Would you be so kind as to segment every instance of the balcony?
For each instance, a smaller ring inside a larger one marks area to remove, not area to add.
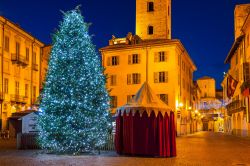
[[[15,103],[26,104],[28,99],[27,97],[19,95],[11,95],[10,97],[10,101]]]
[[[38,71],[38,64],[32,64],[32,68],[34,71]]]
[[[13,63],[23,66],[27,66],[29,62],[28,61],[25,57],[19,54],[14,53],[16,54],[11,54],[11,59]]]
[[[244,111],[244,113],[246,112],[246,108],[245,104],[243,100],[236,100],[232,102],[226,106],[228,115],[230,116],[234,113],[235,113],[239,112]]]

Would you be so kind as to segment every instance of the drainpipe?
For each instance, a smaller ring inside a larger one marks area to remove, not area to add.
[[[1,72],[2,76],[1,79],[2,85],[1,90],[2,94],[1,94],[3,98],[4,94],[3,93],[4,89],[3,82],[4,84],[3,77],[3,71],[4,65],[3,67],[4,59],[4,27],[7,22],[7,21],[6,19],[4,23],[3,21],[2,27],[3,25],[2,30],[2,55],[1,59],[2,65],[1,66],[2,74]],[[2,117],[3,119],[3,102],[1,102],[1,129],[3,124],[2,121],[3,123]]]

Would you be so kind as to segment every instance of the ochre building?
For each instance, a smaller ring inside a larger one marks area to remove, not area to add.
[[[203,123],[203,130],[206,131],[212,131],[217,132],[221,131],[221,133],[224,129],[224,122],[223,105],[222,98],[217,95],[220,92],[216,91],[216,82],[214,78],[206,76],[197,79],[197,83],[201,91],[201,93],[199,102],[199,106],[196,110],[201,114]]]
[[[41,79],[44,72],[41,70],[42,66],[41,60],[42,58],[44,43],[43,43],[29,33],[24,30],[18,25],[7,19],[1,16],[0,17],[0,74],[0,114],[0,128],[4,130],[8,128],[8,118],[14,113],[19,111],[23,111],[31,108],[35,103],[39,94],[42,83]]]
[[[223,88],[223,99],[224,97],[226,111],[225,116],[225,131],[232,134],[242,136],[250,136],[250,114],[249,110],[250,102],[249,98],[250,78],[250,16],[250,4],[243,4],[239,5],[236,5],[234,14],[235,32],[235,40],[225,60],[225,63],[230,64],[230,70],[225,74],[223,82],[221,84]]]
[[[105,68],[105,72],[108,76],[107,87],[110,91],[111,98],[112,112],[114,114],[117,108],[127,103],[136,93],[144,82],[147,81],[152,89],[159,97],[163,101],[175,111],[176,117],[177,131],[178,135],[190,133],[191,131],[191,116],[190,111],[192,108],[192,95],[193,73],[196,69],[196,67],[180,40],[176,39],[171,39],[171,0],[136,0],[136,36],[129,32],[125,38],[118,38],[113,35],[109,41],[109,45],[100,49],[102,56],[102,63]]]

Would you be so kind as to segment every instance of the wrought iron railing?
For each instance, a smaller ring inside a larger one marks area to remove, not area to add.
[[[28,98],[26,96],[16,95],[11,95],[10,98],[11,102],[22,103],[24,104],[27,103]]]
[[[246,107],[244,101],[245,100],[236,100],[232,102],[227,105],[226,106],[228,115],[232,115],[234,113],[242,111],[243,110],[244,112]]]
[[[16,54],[11,54],[11,58],[12,62],[23,66],[27,66],[29,62],[27,61],[29,60],[25,59],[27,58],[19,54],[14,53]]]

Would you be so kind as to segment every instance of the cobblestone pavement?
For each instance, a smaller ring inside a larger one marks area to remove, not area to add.
[[[46,154],[41,151],[31,151],[27,150],[23,151],[19,150],[19,151],[11,149],[9,150],[4,149],[0,150],[0,166],[41,166],[45,165],[52,166],[56,165],[79,166],[77,165],[84,166],[145,166],[143,165],[152,166],[168,166],[172,165],[185,166],[209,166],[207,165],[216,166],[250,166],[250,139],[246,138],[241,138],[233,136],[225,135],[221,133],[203,132],[192,134],[193,135],[178,137],[177,140],[177,157],[173,158],[151,158],[135,157],[119,156],[114,153],[116,152],[110,152],[108,153],[104,152],[99,155],[66,156],[62,155],[52,155]],[[1,149],[1,142],[0,147]]]

